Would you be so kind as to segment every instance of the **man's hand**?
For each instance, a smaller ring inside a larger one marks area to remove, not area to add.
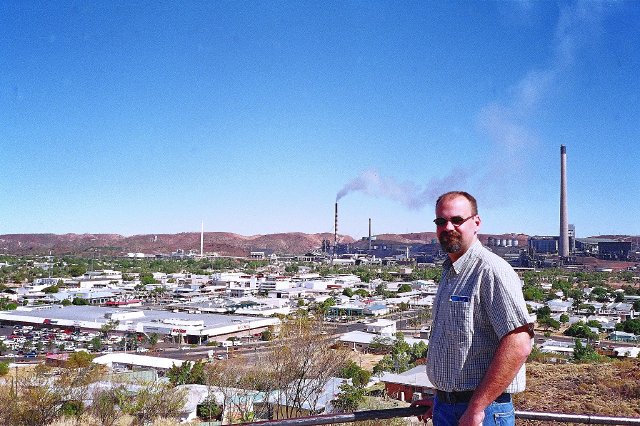
[[[484,411],[471,411],[469,407],[461,417],[459,421],[458,426],[481,426],[485,416]]]
[[[418,416],[418,419],[426,423],[427,421],[428,420],[432,418],[433,406],[433,398],[424,398],[426,399],[417,400],[412,402],[411,406],[414,407],[414,406],[427,407],[427,408],[426,412],[422,415]]]

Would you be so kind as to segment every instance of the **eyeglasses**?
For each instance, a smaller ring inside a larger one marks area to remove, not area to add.
[[[433,220],[437,227],[444,226],[449,222],[455,227],[459,227],[460,226],[468,220],[476,216],[477,215],[473,215],[466,218],[462,218],[461,216],[455,216],[449,219],[444,219],[446,218],[439,217]]]

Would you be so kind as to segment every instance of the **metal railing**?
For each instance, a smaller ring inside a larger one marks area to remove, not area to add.
[[[413,417],[421,415],[426,412],[427,407],[407,407],[379,410],[372,410],[349,413],[320,415],[286,419],[245,423],[238,425],[239,426],[266,425],[271,426],[296,426],[319,425],[341,423],[345,423],[368,420],[378,420],[394,418]],[[640,418],[614,417],[590,415],[581,415],[557,413],[522,411],[515,411],[516,419],[521,419],[543,421],[550,421],[566,423],[594,424],[603,425],[640,425]]]

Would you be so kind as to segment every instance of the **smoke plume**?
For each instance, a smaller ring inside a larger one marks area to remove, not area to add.
[[[468,174],[465,170],[456,170],[446,177],[439,179],[431,179],[425,186],[420,186],[412,182],[400,182],[390,177],[381,176],[376,170],[369,170],[364,172],[349,182],[337,193],[336,202],[352,192],[360,192],[370,196],[388,199],[399,203],[412,210],[416,210],[423,207],[428,203],[432,203],[442,193],[451,190],[455,184],[459,188],[465,186]]]

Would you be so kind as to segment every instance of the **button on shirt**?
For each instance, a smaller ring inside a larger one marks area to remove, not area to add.
[[[489,366],[501,338],[513,330],[532,322],[524,301],[519,277],[506,261],[483,247],[477,240],[454,264],[448,259],[444,263],[442,276],[434,302],[432,331],[430,336],[427,363],[427,375],[437,389],[448,392],[474,390],[480,383]],[[505,392],[514,393],[523,391],[525,387],[525,369],[524,364]]]

